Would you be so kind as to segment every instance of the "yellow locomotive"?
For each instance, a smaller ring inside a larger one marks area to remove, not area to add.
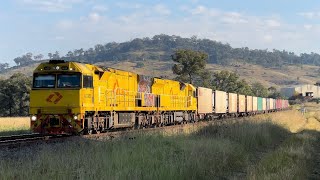
[[[31,126],[34,132],[53,134],[72,134],[82,132],[87,133],[115,128],[122,128],[133,127],[138,128],[148,126],[157,126],[195,120],[197,108],[196,90],[192,85],[171,80],[150,77],[129,72],[110,68],[101,68],[94,65],[76,62],[68,62],[61,60],[51,60],[46,63],[42,63],[35,69],[33,77],[33,85],[30,95],[30,106]]]

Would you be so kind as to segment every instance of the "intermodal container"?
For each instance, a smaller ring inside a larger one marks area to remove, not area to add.
[[[254,112],[258,111],[258,97],[252,97],[252,111]]]
[[[262,111],[263,109],[263,98],[262,97],[258,97],[257,100],[257,109],[258,111]]]
[[[246,112],[246,96],[244,95],[238,95],[238,112]]]
[[[262,110],[265,111],[266,109],[266,98],[262,98],[263,103],[262,106]]]
[[[281,104],[279,103],[281,103],[280,99],[276,99],[276,109],[279,109],[277,110],[281,109]]]
[[[269,111],[270,109],[270,99],[272,98],[266,98],[266,110]]]
[[[246,96],[246,112],[252,112],[253,110],[253,97],[251,96]]]
[[[213,108],[214,104],[214,97],[212,95],[212,89],[200,87],[197,88],[198,99],[197,97],[198,103],[198,113],[201,114],[207,114],[212,113]]]
[[[286,108],[285,107],[285,100],[282,100],[282,104],[280,105],[282,105],[282,109]]]
[[[214,93],[214,112],[218,114],[225,113],[227,112],[227,93],[223,91],[221,91],[215,90]]]
[[[276,99],[273,99],[273,106],[272,110],[275,110],[276,108]]]
[[[236,107],[238,106],[237,103],[238,105],[237,100],[237,94],[233,93],[228,93],[228,112],[231,113],[237,113],[238,108]]]

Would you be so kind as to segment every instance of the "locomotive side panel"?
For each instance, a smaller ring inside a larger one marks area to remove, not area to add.
[[[160,103],[156,103],[156,107],[160,106],[159,107],[159,110],[162,111],[185,111],[183,110],[196,111],[197,109],[197,100],[195,96],[196,92],[196,88],[194,88],[191,84],[183,83],[176,81],[164,79],[154,78],[154,82],[152,86],[152,95],[154,95]]]

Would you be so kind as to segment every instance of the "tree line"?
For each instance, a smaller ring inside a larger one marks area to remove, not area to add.
[[[210,88],[215,90],[219,90],[227,92],[236,93],[260,97],[279,98],[283,98],[280,93],[276,88],[272,86],[268,88],[264,87],[261,83],[257,82],[250,85],[243,79],[240,79],[240,76],[238,74],[224,70],[219,72],[215,72],[213,73],[205,69],[208,60],[208,56],[205,52],[182,49],[181,50],[176,50],[172,56],[171,55],[172,59],[175,63],[172,68],[173,73],[177,75],[176,80],[193,84],[197,86],[205,87]]]
[[[289,52],[285,50],[251,49],[247,47],[238,48],[234,48],[227,44],[208,39],[200,39],[195,36],[188,38],[184,38],[179,36],[160,34],[161,35],[156,35],[151,38],[147,37],[143,38],[137,38],[130,41],[119,43],[115,42],[111,42],[104,44],[98,44],[93,47],[86,49],[81,48],[69,51],[64,55],[60,55],[58,51],[48,53],[47,56],[50,59],[59,59],[72,60],[93,63],[105,61],[125,61],[130,60],[137,61],[146,59],[151,60],[157,60],[166,61],[171,60],[171,54],[173,54],[176,49],[187,49],[205,52],[208,54],[208,63],[227,65],[235,61],[242,61],[245,63],[249,63],[261,65],[265,67],[271,67],[280,68],[285,65],[289,64],[304,65],[304,64],[320,66],[320,55],[316,53],[312,52],[310,54],[302,53],[298,55],[293,52]],[[40,54],[34,55],[30,52],[25,54],[12,60],[18,65],[26,65],[30,63],[44,59],[44,55]]]

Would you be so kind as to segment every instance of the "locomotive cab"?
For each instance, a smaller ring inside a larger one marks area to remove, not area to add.
[[[72,62],[67,62],[60,60],[50,60],[49,63],[43,63],[38,66],[34,72],[33,77],[33,85],[30,94],[30,113],[31,127],[34,132],[45,134],[71,134],[79,132],[82,128],[83,124],[81,109],[84,106],[93,108],[93,76],[91,67],[84,64]]]

